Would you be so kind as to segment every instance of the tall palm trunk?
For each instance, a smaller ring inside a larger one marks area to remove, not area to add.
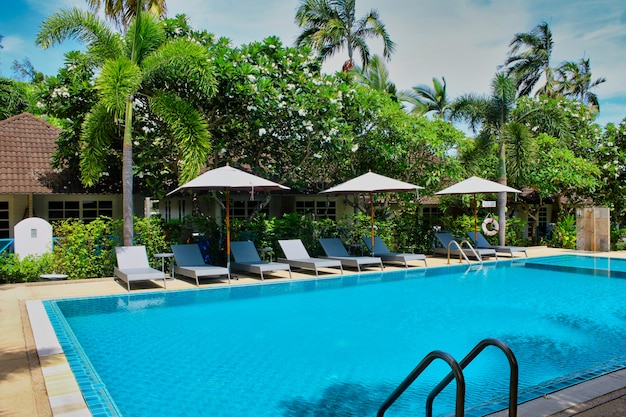
[[[131,96],[126,99],[125,118],[122,161],[123,206],[123,238],[125,246],[133,246],[134,225],[133,211],[133,169],[132,165],[133,127],[133,117],[134,97]],[[138,1],[135,18],[135,34],[130,56],[132,63],[137,63],[137,41],[139,34],[141,23],[141,13],[143,1]]]
[[[133,234],[134,230],[133,223],[133,179],[132,158],[133,104],[133,98],[129,97],[126,103],[125,120],[123,146],[122,161],[123,209],[123,230],[124,246],[133,246]]]
[[[498,194],[497,198],[498,214],[499,236],[499,245],[505,245],[506,227],[506,215],[507,193],[503,192]],[[506,150],[503,138],[500,137],[498,153],[498,183],[505,185],[507,185],[506,158]]]

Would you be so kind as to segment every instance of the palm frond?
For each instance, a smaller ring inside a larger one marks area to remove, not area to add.
[[[182,163],[180,177],[180,182],[185,183],[196,177],[200,172],[201,168],[205,166],[211,150],[210,140],[207,123],[203,116],[185,100],[172,93],[160,92],[151,97],[149,101],[151,110],[165,123],[176,139]]]
[[[103,65],[101,72],[96,82],[96,88],[99,90],[102,103],[108,111],[119,117],[126,111],[126,102],[133,97],[138,90],[142,80],[142,73],[140,68],[126,57],[120,57],[120,58],[106,61]]]
[[[116,128],[114,117],[107,109],[103,102],[98,102],[86,116],[82,126],[81,138],[82,144],[82,150],[80,156],[80,164],[81,180],[84,185],[88,187],[95,185],[98,181],[107,164],[107,155],[111,146],[112,140],[115,136]]]
[[[66,40],[72,39],[83,43],[88,47],[89,53],[96,58],[98,62],[120,56],[124,48],[123,42],[118,34],[110,30],[107,25],[92,14],[75,8],[62,10],[50,16],[44,20],[36,37],[35,43],[46,49],[59,44]]]
[[[185,39],[177,39],[166,43],[144,60],[143,65],[144,80],[149,85],[158,88],[178,86],[177,90],[181,93],[190,97],[194,95],[206,99],[212,97],[217,91],[217,82],[214,75],[215,71],[210,61],[210,55],[205,47]]]

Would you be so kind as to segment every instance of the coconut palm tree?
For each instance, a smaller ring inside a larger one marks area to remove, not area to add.
[[[391,41],[386,29],[376,10],[372,9],[360,19],[356,20],[355,0],[302,0],[296,12],[295,21],[303,30],[296,40],[296,46],[310,45],[312,49],[318,51],[323,60],[327,59],[344,48],[348,50],[348,59],[343,66],[344,73],[354,68],[354,52],[358,50],[362,61],[362,68],[366,68],[370,59],[370,52],[366,40],[370,38],[381,38],[384,46],[383,56],[389,59],[395,48],[395,43]]]
[[[599,112],[599,103],[597,95],[590,90],[605,82],[607,78],[601,77],[592,82],[592,78],[590,64],[590,60],[583,58],[578,62],[568,61],[559,66],[556,71],[557,77],[557,91],[561,96],[575,98],[584,104],[592,107]]]
[[[545,21],[538,25],[530,33],[517,33],[509,44],[510,49],[504,67],[507,75],[511,76],[514,80],[519,96],[530,95],[534,88],[538,88],[537,93],[550,95],[553,91],[554,83],[554,79],[550,65],[550,61],[554,43],[549,26]],[[545,83],[541,86],[537,85],[543,76]]]
[[[180,177],[183,182],[196,176],[207,159],[210,151],[208,127],[200,112],[191,105],[193,96],[210,97],[215,93],[216,85],[206,48],[186,39],[167,40],[162,22],[152,15],[139,11],[124,34],[115,33],[92,14],[78,9],[60,11],[44,20],[35,42],[46,49],[67,39],[76,39],[86,44],[88,54],[99,69],[95,86],[100,99],[87,115],[82,127],[81,139],[84,143],[81,158],[81,176],[84,184],[90,186],[97,182],[104,168],[105,157],[117,135],[119,125],[123,125],[122,158],[124,240],[124,245],[133,245],[133,175],[132,160],[134,108],[138,105],[146,106],[168,127],[179,149],[182,167]]]
[[[138,10],[149,12],[155,16],[162,18],[166,16],[167,10],[165,0],[87,0],[87,4],[92,11],[97,13],[103,5],[105,16],[113,21],[119,29],[127,29],[132,20],[137,16]]]
[[[357,66],[352,71],[357,82],[379,91],[388,92],[394,101],[398,101],[396,85],[390,80],[389,71],[379,55],[374,55],[368,63],[367,68],[363,69]]]
[[[446,81],[444,76],[441,80],[432,77],[433,86],[423,85],[414,86],[411,90],[403,91],[400,99],[414,105],[414,108],[410,111],[415,114],[426,114],[430,112],[434,112],[436,117],[446,121],[450,119],[451,103],[446,92]]]

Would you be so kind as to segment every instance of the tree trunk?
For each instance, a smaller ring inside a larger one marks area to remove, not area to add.
[[[132,141],[133,107],[133,99],[132,97],[127,100],[126,104],[124,134],[122,161],[123,200],[123,238],[125,246],[133,246],[133,178],[132,155]]]
[[[506,229],[506,214],[507,192],[498,193],[497,201],[498,211],[499,239],[499,245],[505,245]],[[500,137],[498,153],[498,183],[505,185],[507,185],[506,158],[506,153],[504,140]]]

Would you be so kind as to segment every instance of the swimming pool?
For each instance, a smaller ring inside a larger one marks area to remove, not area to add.
[[[59,339],[94,415],[279,416],[373,416],[382,402],[427,353],[436,349],[447,351],[460,360],[479,340],[494,336],[511,345],[520,365],[520,402],[626,366],[626,305],[623,301],[625,280],[595,274],[539,269],[542,261],[552,269],[554,258],[487,263],[480,271],[466,271],[464,266],[413,269],[400,271],[227,288],[51,301],[44,303]],[[467,415],[482,415],[506,406],[508,365],[501,352],[489,349],[467,369]],[[434,364],[387,415],[422,415],[425,396],[448,370],[441,364]],[[453,411],[453,390],[448,389],[435,402],[435,412],[441,414]]]

